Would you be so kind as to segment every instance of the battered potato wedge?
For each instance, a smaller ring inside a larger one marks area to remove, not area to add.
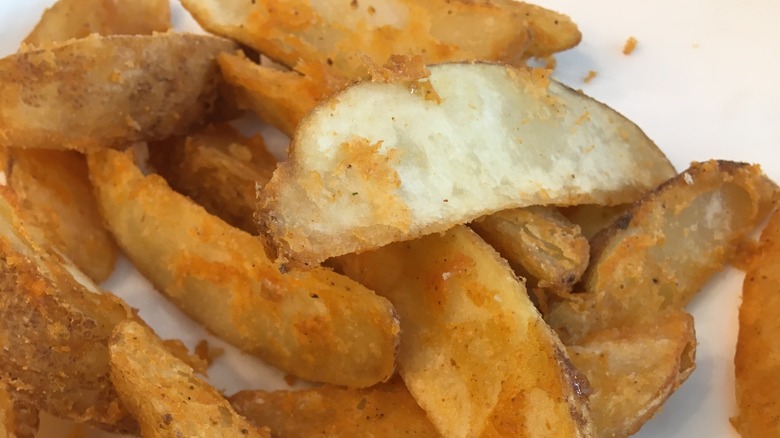
[[[171,28],[170,11],[170,2],[166,0],[136,0],[132,1],[112,0],[59,0],[54,5],[45,11],[39,22],[30,34],[25,38],[24,43],[35,46],[45,45],[57,41],[63,41],[73,38],[84,38],[94,33],[102,35],[124,35],[151,34],[155,32],[165,32]]]
[[[298,127],[291,146],[289,159],[280,165],[260,196],[258,217],[282,256],[308,263],[316,263],[333,256],[375,248],[388,243],[440,231],[501,210],[532,205],[593,203],[617,204],[633,200],[676,173],[666,158],[638,127],[608,107],[548,78],[546,70],[518,68],[491,64],[447,64],[431,67],[430,84],[427,79],[410,84],[362,82],[322,102]]]
[[[186,133],[209,113],[215,105],[221,80],[216,60],[218,53],[235,51],[236,43],[216,37],[190,34],[168,33],[149,36],[92,36],[42,48],[23,51],[0,60],[0,146],[32,148],[89,150],[121,146],[133,141],[156,140]]]
[[[316,81],[295,71],[284,71],[257,64],[240,53],[235,54],[225,53],[218,57],[220,67],[226,82],[233,87],[239,107],[251,110],[265,121],[289,136],[293,135],[298,124],[316,105],[323,95],[329,92],[325,83]]]
[[[111,379],[122,400],[140,425],[141,436],[145,438],[214,437],[271,437],[268,429],[258,429],[234,410],[226,399],[214,388],[197,376],[191,367],[167,351],[161,340],[147,327],[131,320],[116,326],[109,344]]]
[[[4,385],[0,382],[0,438],[34,438],[37,432],[39,425],[39,414],[36,409],[14,400],[13,396]]]
[[[441,235],[434,234],[411,241],[395,243],[374,251],[343,256],[333,261],[348,275],[388,298],[398,310],[404,328],[398,360],[398,370],[409,390],[440,433],[446,437],[515,436],[549,436],[570,437],[591,436],[590,418],[585,397],[580,391],[580,383],[556,335],[544,322],[508,265],[492,248],[467,227],[458,226]]]
[[[183,0],[182,4],[206,30],[238,41],[301,73],[350,80],[360,77],[363,71],[363,55],[380,66],[392,55],[424,55],[426,63],[479,60],[516,62],[531,56],[543,56],[572,47],[580,41],[581,36],[575,24],[567,16],[533,5],[507,0],[427,0],[422,2],[414,0],[363,0],[359,2],[294,0],[259,0],[252,2],[240,0]]]
[[[326,385],[314,389],[299,391],[242,391],[228,398],[236,411],[247,418],[256,425],[265,425],[272,430],[271,437],[300,438],[319,437],[326,438],[415,436],[432,438],[440,436],[400,379],[394,379],[390,382],[359,390],[350,390]]]
[[[693,163],[691,167],[650,193],[591,241],[591,262],[581,284],[585,293],[572,295],[570,299],[553,308],[545,318],[566,343],[575,342],[590,332],[653,320],[662,310],[682,308],[709,278],[735,255],[738,245],[764,218],[773,204],[773,196],[777,186],[764,175],[758,166],[724,161],[711,161],[703,163]]]
[[[157,172],[163,176],[172,188],[194,200],[208,211],[234,226],[252,234],[257,234],[257,225],[253,218],[256,205],[256,190],[269,181],[277,161],[268,151],[261,136],[246,138],[228,124],[210,126],[190,136],[150,145],[149,150],[150,162]]]
[[[116,297],[102,293],[86,279],[79,277],[90,289],[74,279],[78,271],[67,265],[40,240],[43,233],[22,223],[15,201],[7,188],[1,188],[0,193],[0,299],[0,331],[4,352],[0,357],[0,377],[21,403],[33,406],[57,416],[95,425],[107,430],[130,432],[135,430],[135,422],[121,406],[109,379],[107,342],[112,330],[119,321],[134,317],[132,310]]]
[[[118,249],[111,235],[104,227],[89,180],[84,156],[72,151],[63,151],[10,148],[11,161],[8,183],[19,197],[23,215],[38,225],[45,234],[50,245],[63,254],[94,281],[99,283],[107,279],[112,272],[116,261]]]
[[[743,437],[767,437],[780,436],[780,382],[776,379],[780,366],[780,342],[777,337],[780,324],[778,317],[780,310],[780,211],[774,213],[767,226],[762,233],[759,251],[746,274],[743,286],[743,293],[739,316],[740,325],[735,359],[736,393],[739,414],[730,421]]]
[[[587,267],[589,258],[589,245],[578,226],[570,222],[554,207],[533,206],[502,211],[479,219],[471,224],[472,228],[488,243],[496,249],[510,264],[517,274],[528,279],[531,287],[537,287],[560,293],[569,292],[574,284],[578,281]]]
[[[110,229],[127,255],[147,278],[175,304],[218,336],[246,351],[257,355],[280,369],[304,379],[354,387],[364,387],[386,380],[393,373],[399,336],[398,319],[390,303],[354,281],[321,267],[305,270],[293,269],[281,274],[282,267],[269,259],[259,239],[233,227],[213,216],[187,198],[175,192],[157,175],[143,176],[128,154],[104,149],[88,156],[88,164],[100,207]]]
[[[669,396],[688,378],[695,368],[696,341],[692,317],[681,311],[671,311],[646,324],[610,329],[592,334],[577,345],[566,347],[575,368],[587,377],[590,387],[589,404],[593,421],[594,435],[601,437],[625,437],[633,434],[658,411]]]

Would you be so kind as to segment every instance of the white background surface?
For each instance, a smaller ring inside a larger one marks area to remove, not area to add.
[[[623,113],[644,129],[680,170],[691,161],[717,158],[761,163],[772,179],[780,180],[780,27],[780,2],[773,0],[591,0],[587,1],[537,0],[539,4],[569,14],[580,27],[584,39],[578,47],[559,56],[555,76],[574,88],[579,88]],[[733,356],[741,280],[740,273],[730,270],[715,277],[689,307],[695,317],[699,344],[696,371],[656,417],[641,430],[638,437],[736,437],[727,420],[734,412],[733,379]],[[211,383],[229,393],[245,388],[286,388],[280,373],[214,339],[157,295],[127,262],[122,261],[105,287],[126,299],[164,337],[178,337],[191,346],[205,337],[214,345],[224,347],[228,352],[210,370]],[[52,0],[0,0],[0,56],[12,53]],[[68,436],[68,423],[48,418],[40,435],[47,437]],[[191,19],[174,4],[174,20],[178,28],[195,29]],[[640,41],[634,53],[626,57],[620,52],[629,35]],[[598,74],[589,84],[582,81],[591,69]],[[90,432],[88,436],[106,436]]]

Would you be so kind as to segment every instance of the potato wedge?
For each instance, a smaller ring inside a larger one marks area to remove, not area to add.
[[[238,106],[252,111],[265,121],[289,136],[293,135],[298,124],[316,105],[322,96],[330,92],[326,84],[294,71],[284,71],[257,64],[240,53],[223,53],[217,59],[226,82],[232,86],[238,102]]]
[[[472,223],[471,227],[488,243],[492,246],[507,260],[518,275],[526,278],[530,287],[546,289],[558,293],[569,292],[574,284],[578,281],[587,267],[589,259],[589,245],[578,226],[570,222],[554,207],[531,206],[530,207],[506,210],[483,217]]]
[[[44,12],[39,22],[29,35],[25,38],[24,43],[29,45],[38,46],[75,38],[84,38],[94,33],[102,35],[126,35],[149,34],[156,32],[165,32],[171,28],[170,5],[169,0],[136,0],[132,1],[112,0],[60,0]]]
[[[268,258],[259,239],[233,227],[213,216],[187,198],[175,192],[157,175],[143,176],[128,154],[112,150],[104,150],[88,155],[90,174],[103,215],[120,246],[140,271],[175,304],[218,336],[246,351],[256,355],[283,370],[301,378],[353,387],[368,386],[387,379],[393,373],[399,334],[398,320],[391,303],[355,282],[324,268],[280,272],[282,267]]]
[[[19,197],[23,216],[37,224],[45,234],[50,245],[64,255],[93,280],[98,283],[107,279],[112,272],[117,258],[118,249],[111,235],[104,227],[89,180],[85,159],[78,152],[68,151],[10,148],[11,162],[8,183]]]
[[[67,257],[82,271],[99,283],[107,279],[113,270],[117,255],[117,248],[110,234],[103,226],[89,181],[85,159],[74,152],[66,152],[10,148],[11,162],[9,184],[19,196],[25,214],[37,222],[48,237],[50,244]],[[133,34],[149,34],[170,29],[170,3],[166,0],[147,0],[119,2],[115,0],[60,0],[43,13],[39,22],[24,42],[31,45],[38,46],[85,37],[95,32],[102,35]]]
[[[234,51],[237,47],[233,42],[212,36],[172,33],[149,36],[92,36],[42,48],[28,50],[0,59],[0,146],[29,148],[90,150],[121,146],[134,141],[157,140],[186,133],[192,126],[201,122],[214,106],[221,80],[216,60],[218,53]]]
[[[511,436],[591,436],[591,426],[586,399],[579,391],[579,381],[557,337],[544,322],[506,262],[471,230],[464,226],[458,226],[441,235],[434,234],[411,241],[395,243],[374,251],[343,256],[334,261],[346,274],[388,298],[396,306],[404,327],[397,368],[409,390],[440,433],[448,437]]]
[[[434,438],[440,436],[400,379],[396,378],[387,383],[379,384],[367,389],[353,390],[326,385],[308,390],[296,391],[242,391],[230,397],[230,402],[239,414],[244,416],[257,426],[264,425],[270,428],[274,437],[297,438],[319,437],[324,438],[416,436]]]
[[[14,400],[13,394],[0,382],[0,438],[34,438],[38,430],[39,424],[39,414],[37,410],[32,407]]]
[[[739,313],[739,332],[735,359],[736,393],[738,414],[730,420],[743,437],[780,436],[780,418],[777,413],[780,408],[780,383],[777,379],[777,374],[780,369],[780,342],[777,337],[780,323],[777,316],[780,311],[780,211],[776,211],[762,233],[759,251],[748,270],[743,285],[742,302]]]
[[[253,218],[256,204],[256,190],[269,181],[277,161],[268,151],[261,136],[244,137],[237,130],[226,124],[209,126],[189,136],[148,146],[150,162],[157,172],[163,176],[172,188],[194,200],[208,211],[234,226],[252,234],[257,234],[257,225]]]
[[[431,67],[430,85],[425,93],[410,93],[409,84],[362,82],[322,102],[296,130],[288,160],[279,166],[261,194],[259,217],[281,255],[307,263],[317,263],[329,257],[374,248],[393,242],[447,229],[500,210],[531,205],[592,203],[617,204],[638,198],[645,191],[674,175],[673,167],[653,143],[634,124],[602,104],[549,79],[545,70],[517,68],[490,64],[448,64]],[[425,82],[416,82],[412,89],[426,88]]]
[[[0,188],[0,276],[2,280],[0,298],[0,336],[4,351],[0,358],[0,378],[21,402],[58,416],[92,424],[107,430],[130,432],[135,430],[135,422],[122,407],[109,380],[107,343],[111,332],[118,322],[134,317],[132,310],[115,296],[102,293],[82,275],[78,278],[89,286],[84,286],[73,277],[79,272],[52,252],[41,239],[43,234],[23,223],[13,196],[7,188]]]
[[[773,196],[777,186],[764,175],[758,166],[724,161],[711,161],[703,163],[693,163],[691,167],[647,195],[591,241],[591,263],[583,278],[582,285],[585,293],[572,295],[570,299],[554,307],[546,317],[547,321],[559,334],[565,343],[575,342],[590,332],[653,320],[662,310],[682,308],[709,278],[735,254],[740,241],[763,220],[773,204]]]
[[[363,70],[363,54],[380,66],[392,55],[424,55],[426,63],[475,60],[515,62],[531,56],[543,56],[572,47],[580,41],[580,33],[568,17],[534,5],[507,0],[454,1],[448,0],[429,0],[422,2],[411,0],[364,0],[360,2],[292,0],[277,1],[261,0],[250,2],[239,0],[183,0],[182,4],[205,29],[216,34],[232,38],[299,72],[324,71],[326,76],[351,80],[360,77]]]
[[[633,434],[658,411],[669,396],[691,375],[695,368],[696,341],[692,317],[681,311],[673,310],[648,323],[625,327],[609,329],[592,334],[576,345],[567,346],[567,351],[575,367],[586,376],[590,387],[589,404],[593,421],[594,435],[601,437],[625,437]]]
[[[269,429],[258,429],[233,409],[229,403],[218,391],[196,375],[191,367],[167,351],[161,340],[147,327],[133,321],[126,321],[115,328],[109,344],[111,379],[120,397],[140,425],[141,434],[144,438],[215,437],[270,437]]]

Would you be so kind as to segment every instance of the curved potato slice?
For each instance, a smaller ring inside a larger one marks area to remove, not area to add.
[[[0,375],[20,401],[57,416],[95,425],[107,430],[130,432],[136,430],[135,422],[121,406],[109,378],[107,342],[111,332],[118,322],[134,317],[132,310],[118,298],[84,286],[73,277],[77,272],[47,248],[40,238],[40,232],[22,223],[15,203],[7,188],[0,190],[0,322],[0,337],[4,351],[0,358]]]
[[[140,425],[141,436],[147,438],[212,437],[271,438],[267,428],[258,429],[236,412],[225,398],[214,388],[197,376],[191,367],[168,351],[161,340],[147,327],[133,321],[127,321],[116,326],[109,343],[111,379],[120,397]]]
[[[136,141],[163,139],[171,135],[184,134],[194,125],[201,122],[215,104],[221,79],[216,60],[218,53],[236,50],[236,43],[220,38],[202,35],[168,33],[149,36],[92,36],[42,48],[26,50],[0,60],[0,146],[53,149],[73,149],[81,151],[120,146]]]
[[[245,416],[256,425],[270,427],[274,436],[289,438],[302,438],[317,437],[324,438],[391,437],[397,436],[435,438],[440,436],[400,379],[376,385],[366,389],[356,390],[344,389],[327,385],[303,391],[242,391],[228,398],[238,413]]]
[[[11,159],[8,183],[19,197],[23,215],[32,219],[46,235],[49,244],[66,256],[82,271],[97,283],[102,282],[113,272],[118,250],[112,236],[104,227],[92,190],[84,157],[73,151],[9,148]]]
[[[605,330],[592,334],[576,345],[566,347],[574,367],[586,376],[590,387],[589,405],[593,421],[594,435],[600,437],[625,437],[633,434],[658,411],[669,396],[691,375],[695,368],[696,341],[692,317],[681,311],[675,310],[662,315],[658,315],[654,321],[644,324]]]
[[[534,5],[507,0],[427,0],[423,2],[412,0],[313,1],[309,0],[183,0],[182,4],[206,30],[237,40],[279,62],[306,74],[312,69],[324,72],[328,76],[350,81],[360,77],[364,55],[380,66],[392,55],[424,55],[426,63],[480,60],[515,62],[531,56],[543,56],[572,47],[580,41],[580,34],[575,24],[566,16]]]
[[[547,71],[488,64],[448,64],[431,67],[430,88],[423,82],[404,84],[362,82],[322,102],[300,125],[294,137],[289,159],[279,166],[261,194],[259,220],[268,230],[281,254],[310,264],[338,255],[375,248],[391,242],[444,230],[500,210],[531,205],[592,203],[613,204],[632,201],[674,174],[673,167],[653,143],[635,125],[606,106],[547,78]],[[416,92],[427,87],[428,94]]]
[[[39,22],[30,34],[25,38],[24,43],[37,46],[75,38],[83,38],[95,33],[102,35],[120,35],[149,34],[168,31],[171,26],[169,0],[136,0],[132,1],[112,0],[60,0],[44,12]]]
[[[591,263],[581,281],[585,293],[571,295],[569,299],[554,307],[546,316],[547,321],[559,334],[565,343],[574,342],[594,331],[644,322],[654,319],[659,312],[669,309],[681,309],[713,274],[719,270],[736,252],[739,242],[762,221],[771,208],[777,186],[764,175],[758,166],[724,161],[712,161],[703,163],[693,163],[690,168],[648,194],[591,241]]]
[[[103,215],[120,246],[143,274],[172,301],[212,332],[242,349],[256,355],[287,372],[306,379],[354,387],[368,386],[388,379],[394,370],[399,328],[394,309],[390,303],[354,281],[321,267],[308,270],[292,269],[282,274],[282,267],[268,258],[258,238],[232,227],[174,191],[158,175],[144,176],[126,153],[104,150],[88,155],[90,174]]]
[[[555,333],[546,325],[508,265],[491,247],[466,226],[457,226],[442,234],[434,234],[411,241],[395,243],[374,251],[343,256],[333,261],[348,275],[388,298],[397,308],[404,328],[398,360],[399,373],[411,393],[442,435],[448,437],[522,437],[591,437],[590,415],[576,375]]]
[[[739,316],[740,325],[735,359],[736,393],[739,414],[730,420],[743,437],[763,437],[780,436],[780,383],[777,378],[780,367],[780,339],[777,334],[780,329],[780,255],[780,211],[774,213],[761,236],[761,245],[747,272],[743,285],[743,293]]]

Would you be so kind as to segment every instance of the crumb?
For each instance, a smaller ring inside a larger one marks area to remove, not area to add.
[[[296,384],[298,379],[297,378],[296,376],[290,374],[286,374],[284,377],[284,379],[288,386],[292,386]]]
[[[209,366],[218,358],[224,354],[224,349],[220,348],[213,348],[209,346],[208,342],[204,339],[199,342],[196,346],[194,351],[196,356],[203,360]]]
[[[597,76],[597,72],[593,70],[590,70],[584,80],[585,83],[588,83]]]
[[[629,55],[634,51],[636,47],[638,42],[636,38],[632,36],[630,36],[626,41],[623,48],[622,53],[625,55]]]

